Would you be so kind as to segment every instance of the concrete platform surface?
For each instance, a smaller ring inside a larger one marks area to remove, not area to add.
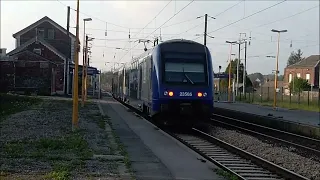
[[[316,112],[300,110],[290,110],[282,108],[278,108],[277,110],[274,110],[273,107],[264,106],[246,103],[230,103],[214,102],[214,107],[227,109],[244,112],[246,113],[255,114],[263,116],[268,116],[268,114],[272,114],[274,118],[279,118],[279,119],[298,123],[303,124],[305,124],[313,126],[319,126],[320,120],[320,113]]]
[[[106,114],[111,117],[114,130],[124,145],[130,157],[131,163],[137,179],[150,180],[156,180],[161,179],[169,180],[173,179],[196,180],[220,180],[224,178],[216,174],[214,170],[218,170],[218,167],[208,161],[204,162],[201,161],[202,157],[191,150],[176,140],[165,134],[149,122],[137,116],[136,116],[121,104],[110,97],[106,97],[100,101],[102,107],[105,113]]]

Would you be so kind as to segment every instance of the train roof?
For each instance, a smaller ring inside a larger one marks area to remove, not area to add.
[[[204,46],[204,45],[195,41],[184,39],[170,39],[172,40],[168,40],[161,43],[158,45],[173,43],[181,42],[185,43],[196,44]]]

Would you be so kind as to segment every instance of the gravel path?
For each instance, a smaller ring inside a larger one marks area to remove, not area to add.
[[[219,127],[213,127],[210,134],[220,139],[238,147],[244,150],[252,153],[269,161],[295,172],[313,180],[320,180],[320,163],[311,159],[306,158],[296,154],[292,152],[290,152],[291,148],[280,147],[270,144],[264,142],[254,137],[237,132],[238,131],[224,129]]]
[[[106,126],[104,122],[108,121],[107,117],[102,117],[96,103],[88,103],[83,109],[79,102],[79,126],[80,131],[75,133],[71,132],[72,108],[72,101],[68,100],[59,100],[47,99],[42,101],[39,105],[32,107],[28,110],[11,115],[0,122],[0,179],[50,179],[54,177],[68,177],[67,179],[101,179],[116,180],[120,179],[119,168],[124,166],[124,163],[118,160],[112,160],[100,158],[93,158],[93,155],[115,155],[116,151],[114,145],[110,145],[110,140],[105,129]],[[68,176],[63,173],[68,172]]]

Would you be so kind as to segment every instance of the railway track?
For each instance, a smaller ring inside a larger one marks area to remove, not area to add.
[[[293,147],[297,149],[304,154],[313,155],[320,157],[320,140],[287,132],[267,127],[255,124],[240,120],[220,115],[216,114],[213,114],[211,121],[214,125],[221,125],[225,127],[235,129],[255,136],[259,136],[273,141],[281,143],[281,144]]]
[[[166,132],[187,146],[201,155],[206,159],[215,164],[224,170],[234,175],[239,179],[246,180],[276,180],[281,179],[304,180],[308,180],[308,178],[302,176],[257,156],[234,146],[216,138],[196,128],[192,128],[191,132],[185,133],[175,133],[174,131],[162,129]],[[118,101],[131,110],[137,114],[141,116],[150,121],[150,117],[142,114],[140,110],[125,103],[116,99]]]
[[[170,134],[178,139],[178,140],[197,152],[207,159],[220,167],[238,177],[238,179],[247,180],[268,180],[285,179],[300,180],[304,180],[309,179],[302,176],[277,165],[261,158],[255,155],[245,151],[225,142],[214,137],[198,129],[192,128],[192,134],[178,134],[172,133]]]

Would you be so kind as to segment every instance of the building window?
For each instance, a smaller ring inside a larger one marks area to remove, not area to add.
[[[289,84],[292,80],[292,74],[290,72],[289,77]]]
[[[48,29],[48,39],[54,39],[55,35],[54,37],[55,34],[54,29]]]
[[[42,37],[40,38],[44,38],[44,29],[42,28],[37,28],[37,36]]]
[[[306,74],[306,79],[309,83],[310,78],[310,74]]]
[[[40,48],[36,48],[32,51],[35,53],[41,55],[41,49]]]
[[[299,73],[297,73],[297,78],[300,78],[301,76],[301,74]]]

